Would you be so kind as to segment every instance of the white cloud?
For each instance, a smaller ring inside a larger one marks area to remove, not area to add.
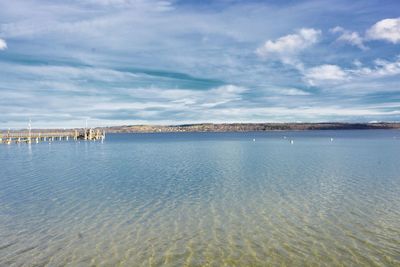
[[[390,62],[391,61],[381,60],[382,59],[375,60],[375,65],[377,66],[376,71],[377,74],[381,76],[388,76],[400,74],[400,57],[397,57],[396,61]]]
[[[353,60],[352,64],[355,66],[360,68],[361,66],[362,68],[362,64],[363,65],[361,61],[357,59],[356,59],[354,60]]]
[[[299,30],[297,34],[291,34],[281,37],[275,41],[267,40],[263,46],[257,49],[257,53],[261,56],[267,56],[271,54],[278,53],[278,54],[289,53],[294,54],[316,43],[318,40],[320,34],[319,30],[303,28],[303,29]]]
[[[156,1],[136,0],[81,0],[76,2],[86,4],[97,6],[110,7],[110,6],[117,7],[123,7],[121,8],[130,7],[141,8],[146,7],[150,7],[150,5],[152,9],[156,11],[163,11],[172,9],[171,4],[169,1]]]
[[[361,77],[374,78],[379,78],[389,76],[399,75],[400,73],[400,56],[398,56],[395,61],[389,61],[380,59],[376,59],[374,62],[374,67],[371,68],[367,67],[361,67],[355,70],[349,70],[349,72],[353,73],[353,74]]]
[[[275,95],[290,96],[304,96],[311,95],[310,93],[297,88],[292,88],[288,87],[290,88],[274,88],[267,90]]]
[[[345,80],[349,78],[347,73],[340,67],[336,65],[325,64],[308,69],[304,74],[304,80],[311,85],[315,85],[322,84],[327,82],[330,83]]]
[[[295,56],[305,49],[313,45],[318,42],[322,31],[311,28],[301,28],[297,33],[288,35],[281,37],[274,41],[268,40],[260,47],[256,51],[257,54],[264,59],[277,58],[286,64],[295,65],[299,65],[296,59],[295,61]]]
[[[5,50],[7,48],[7,44],[6,41],[0,38],[0,50]]]
[[[333,33],[340,33],[340,35],[337,39],[337,41],[341,42],[348,43],[359,48],[363,50],[367,50],[368,49],[364,44],[363,36],[362,38],[359,33],[346,30],[343,28],[338,26],[330,30]]]
[[[292,96],[303,96],[310,95],[310,93],[296,88],[284,88],[280,90],[283,95]]]
[[[87,3],[107,6],[110,5],[124,5],[129,4],[130,1],[128,0],[84,0],[80,2]]]
[[[348,43],[359,48],[363,50],[367,50],[369,48],[363,44],[369,40],[382,40],[390,42],[395,44],[400,42],[400,18],[393,18],[389,19],[384,19],[379,21],[367,30],[365,36],[361,36],[358,32],[354,32],[350,31],[338,26],[329,30],[333,33],[340,33],[340,35],[337,39],[337,41]]]
[[[397,56],[394,61],[389,61],[380,59],[376,59],[371,67],[364,66],[360,61],[356,60],[353,62],[354,68],[343,69],[339,66],[326,64],[307,69],[303,73],[303,80],[309,84],[308,85],[325,87],[327,86],[348,84],[348,81],[351,80],[353,84],[357,85],[358,84],[361,89],[368,91],[366,88],[371,86],[375,80],[380,81],[377,79],[393,76],[400,75],[400,56]]]
[[[379,21],[375,24],[369,29],[367,31],[366,35],[368,39],[375,40],[383,40],[388,41],[395,44],[400,42],[400,18],[391,18],[389,19],[384,19],[380,21]]]
[[[200,106],[207,107],[213,107],[235,101],[239,101],[243,99],[241,94],[247,91],[247,89],[243,87],[232,85],[224,85],[208,91],[204,93],[203,99],[199,99],[199,101],[203,101],[204,102]]]

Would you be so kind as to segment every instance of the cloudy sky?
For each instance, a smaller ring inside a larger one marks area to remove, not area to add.
[[[125,0],[12,0],[0,0],[0,128],[26,127],[30,117],[34,127],[81,127],[87,118],[92,126],[132,124],[172,124],[206,122],[224,122],[361,121],[400,121],[400,4],[397,0],[389,1],[322,1],[181,1]]]

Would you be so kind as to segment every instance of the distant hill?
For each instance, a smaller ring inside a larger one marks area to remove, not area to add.
[[[120,126],[116,126],[103,128],[109,133],[136,133],[159,132],[236,132],[259,131],[302,130],[340,130],[363,129],[400,129],[400,123],[388,123],[384,122],[378,123],[332,123],[326,122],[328,123],[229,123],[215,124],[209,123],[195,124],[173,125],[166,126],[158,125],[142,125]]]

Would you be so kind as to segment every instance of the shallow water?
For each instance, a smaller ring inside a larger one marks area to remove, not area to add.
[[[108,135],[104,143],[82,142],[56,142],[52,143],[0,145],[0,266],[234,266],[299,265],[346,266],[400,266],[400,131],[367,130],[363,131],[322,131],[254,133],[204,133]]]

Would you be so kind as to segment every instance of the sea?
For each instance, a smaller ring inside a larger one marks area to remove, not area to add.
[[[182,133],[108,134],[104,142],[66,141],[42,142],[38,144],[0,144],[0,266],[333,266],[400,266],[400,130],[326,130],[322,131],[290,131],[223,133]]]

